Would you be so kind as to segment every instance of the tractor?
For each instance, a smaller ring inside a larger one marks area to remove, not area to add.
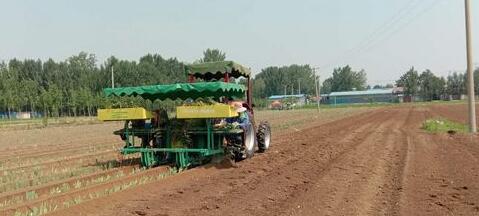
[[[188,78],[188,82],[182,83],[131,87],[109,88],[104,89],[104,94],[108,97],[134,96],[153,101],[170,99],[176,103],[174,112],[166,109],[148,110],[141,107],[106,109],[98,109],[98,118],[103,121],[124,121],[124,128],[113,132],[124,141],[125,145],[120,150],[122,154],[140,154],[141,165],[147,168],[165,164],[171,164],[182,169],[207,163],[215,157],[221,157],[237,161],[252,157],[255,152],[264,152],[270,147],[271,137],[270,124],[266,121],[255,124],[252,97],[251,71],[247,68],[232,61],[222,61],[185,65],[185,72]],[[241,115],[247,114],[248,121],[241,125],[233,123]],[[232,81],[243,77],[246,81],[246,86]],[[238,106],[238,102],[243,113],[239,113],[232,105]]]

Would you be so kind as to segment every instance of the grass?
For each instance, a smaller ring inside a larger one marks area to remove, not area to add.
[[[423,124],[423,129],[429,132],[436,133],[466,133],[468,128],[467,129],[467,125],[460,123],[454,122],[446,119],[440,118],[433,118],[435,119],[430,119],[426,120]]]

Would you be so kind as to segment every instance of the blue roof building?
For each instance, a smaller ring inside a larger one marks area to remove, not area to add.
[[[361,91],[353,91],[333,92],[329,94],[326,100],[326,103],[331,104],[340,104],[363,103],[388,103],[399,102],[399,97],[394,87],[389,89],[373,89]]]
[[[297,94],[293,95],[273,95],[268,98],[268,99],[273,100],[279,100],[287,98],[304,98],[307,96],[304,94]]]

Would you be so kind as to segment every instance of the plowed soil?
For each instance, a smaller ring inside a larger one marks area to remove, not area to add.
[[[466,112],[458,113],[463,105],[436,105],[434,106],[402,106],[377,109],[334,121],[322,122],[313,118],[292,130],[286,130],[273,134],[272,147],[268,152],[238,163],[233,167],[221,164],[215,164],[195,168],[161,180],[117,193],[110,196],[93,200],[65,209],[54,212],[54,215],[148,215],[160,216],[173,215],[479,215],[479,137],[465,134],[434,134],[423,131],[420,126],[428,118],[439,116],[459,121],[465,119]]]

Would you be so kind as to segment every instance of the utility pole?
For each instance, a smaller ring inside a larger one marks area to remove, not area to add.
[[[115,88],[114,79],[114,73],[113,64],[111,67],[111,82],[112,88]]]
[[[320,95],[319,91],[320,93],[319,86],[319,76],[316,75],[316,73],[317,69],[320,69],[318,68],[313,68],[314,78],[316,94],[317,107],[317,111],[320,112]]]
[[[320,90],[321,86],[320,77],[318,74],[317,79],[317,83],[318,81],[317,87],[318,85],[317,89],[318,87],[318,94],[320,98],[318,100],[318,108],[319,110],[319,106],[321,97],[321,91]]]
[[[300,96],[301,92],[301,82],[302,81],[298,80],[298,93]]]
[[[475,105],[474,82],[473,70],[472,49],[472,38],[470,14],[470,0],[465,0],[465,19],[466,35],[466,39],[467,65],[468,87],[467,85],[468,91],[468,97],[469,119],[469,129],[471,133],[477,133],[476,122]]]

